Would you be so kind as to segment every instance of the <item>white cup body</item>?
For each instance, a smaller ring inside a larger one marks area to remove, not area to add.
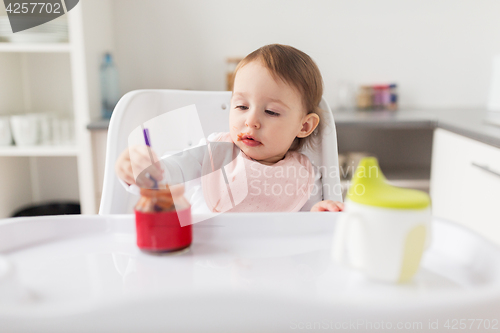
[[[61,120],[57,117],[53,117],[51,120],[51,128],[52,140],[52,144],[57,145],[61,145],[62,141],[61,126]]]
[[[16,145],[23,146],[28,146],[37,144],[39,140],[39,123],[37,115],[31,114],[24,115],[15,115],[10,117],[12,132]]]
[[[12,141],[12,136],[10,124],[10,118],[7,116],[1,116],[0,119],[0,146],[6,146],[11,145]]]
[[[372,279],[390,282],[406,282],[412,277],[418,267],[422,253],[430,244],[431,211],[430,207],[423,209],[395,209],[365,205],[347,200],[345,211],[339,219],[334,238],[332,253],[334,260],[360,270]]]
[[[47,145],[51,143],[52,137],[51,115],[47,113],[43,113],[38,115],[40,134],[40,143],[43,145]]]
[[[64,145],[70,145],[72,144],[73,130],[73,123],[71,119],[61,119],[60,123],[61,129],[61,143]]]

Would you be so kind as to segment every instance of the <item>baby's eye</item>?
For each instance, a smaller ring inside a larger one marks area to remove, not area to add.
[[[273,116],[279,116],[280,114],[276,112],[268,110],[265,111],[265,112],[270,115]]]
[[[239,105],[235,107],[237,108],[235,109],[246,110],[249,108],[247,106]]]

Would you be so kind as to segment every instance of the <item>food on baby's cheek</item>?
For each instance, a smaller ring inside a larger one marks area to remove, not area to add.
[[[252,138],[246,138],[248,137],[245,137],[249,135],[245,133],[240,133],[236,136],[238,136],[238,140],[236,141],[251,140],[255,140]]]

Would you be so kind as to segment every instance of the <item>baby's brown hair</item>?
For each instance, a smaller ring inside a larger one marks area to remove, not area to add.
[[[315,62],[305,53],[291,46],[278,44],[271,44],[262,47],[254,51],[241,60],[235,70],[234,76],[240,68],[253,61],[259,60],[270,72],[274,77],[282,80],[291,86],[297,89],[301,95],[304,107],[307,113],[316,113],[323,120],[323,114],[325,111],[319,108],[319,104],[322,98],[323,92],[323,83],[321,74]],[[313,148],[319,144],[324,124],[320,123],[312,133],[308,137],[302,138],[295,138],[289,150],[299,150],[306,146]]]

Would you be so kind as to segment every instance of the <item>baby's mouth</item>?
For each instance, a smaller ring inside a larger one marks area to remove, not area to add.
[[[262,143],[250,135],[242,133],[241,133],[236,136],[238,137],[237,141],[241,141],[246,145],[250,147],[255,147],[261,145]]]

